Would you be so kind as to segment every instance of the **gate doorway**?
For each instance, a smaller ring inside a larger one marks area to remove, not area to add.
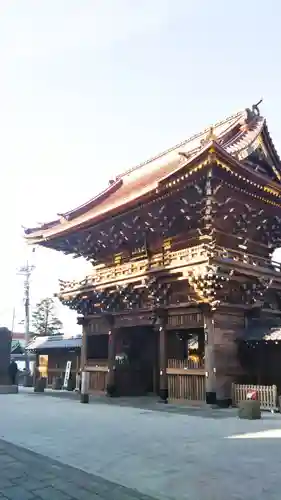
[[[170,401],[188,402],[200,402],[205,401],[205,362],[204,358],[205,350],[204,328],[198,328],[196,329],[189,329],[178,331],[170,331],[168,337],[168,365],[167,369],[168,377],[168,393]]]
[[[118,337],[117,349],[115,361],[117,393],[121,396],[139,396],[157,393],[159,388],[158,386],[159,382],[157,377],[158,371],[158,336],[152,326],[137,326],[135,327],[127,327],[120,330]]]

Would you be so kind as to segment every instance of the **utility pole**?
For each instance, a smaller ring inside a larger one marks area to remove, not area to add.
[[[13,307],[12,323],[12,327],[11,328],[12,334],[14,333],[14,329],[15,319],[16,314],[15,307]]]
[[[30,265],[27,260],[25,265],[20,268],[17,274],[24,276],[24,296],[25,318],[25,345],[27,345],[30,339],[30,282],[30,278],[32,273],[36,266]],[[30,370],[28,352],[26,351],[25,359],[25,363],[26,373],[29,374]]]

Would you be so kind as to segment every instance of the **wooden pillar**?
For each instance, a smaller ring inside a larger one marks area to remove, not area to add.
[[[85,371],[82,372],[81,381],[81,387],[80,402],[84,404],[87,403],[89,403],[89,379],[90,373]]]
[[[80,368],[82,372],[87,364],[87,345],[88,325],[88,321],[84,318],[78,318],[77,324],[82,325],[82,342],[80,358]]]
[[[167,315],[166,311],[161,311],[157,318],[157,322],[159,326],[159,387],[159,395],[161,399],[164,403],[168,403],[168,381],[167,366],[168,362],[167,351]]]
[[[215,325],[215,344],[216,394],[217,404],[221,407],[226,407],[231,404],[232,396],[232,384],[236,378],[242,372],[238,352],[238,339],[243,335],[244,329],[244,311],[237,309],[235,311],[233,307],[230,311],[227,307],[221,307],[214,313]]]
[[[200,332],[198,336],[198,353],[199,351],[200,360],[202,360],[202,356],[204,356],[205,348],[205,340],[203,331],[202,333]]]
[[[116,359],[115,361],[116,354],[117,332],[114,323],[114,316],[107,316],[108,330],[108,373],[107,386],[106,391],[108,396],[113,397],[117,395],[116,372]]]
[[[36,353],[36,357],[35,362],[33,374],[33,383],[34,387],[35,387],[37,379],[40,378],[39,365],[39,355],[40,354]]]
[[[204,321],[205,343],[205,374],[206,378],[205,382],[206,398],[206,404],[216,404],[216,377],[215,354],[215,331],[213,314],[210,310],[204,311]]]
[[[87,363],[87,332],[86,328],[83,327],[82,341],[81,354],[81,359],[80,363],[81,367],[81,370],[85,370],[84,369]]]

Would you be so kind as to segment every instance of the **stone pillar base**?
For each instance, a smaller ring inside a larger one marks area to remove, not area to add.
[[[164,403],[168,403],[168,389],[161,389],[159,390],[160,402]]]
[[[89,403],[89,388],[90,376],[89,372],[83,371],[82,374],[81,383],[81,387],[80,402],[86,404],[84,403]]]
[[[63,381],[61,377],[57,377],[53,380],[52,385],[52,389],[55,390],[60,390],[62,389]]]
[[[90,403],[89,402],[89,394],[82,394],[81,392],[80,398],[80,402],[84,404]]]
[[[106,395],[109,397],[116,397],[118,396],[117,387],[115,383],[108,383],[106,389]]]
[[[32,375],[24,375],[23,382],[23,386],[26,387],[33,387],[33,379]]]
[[[37,378],[34,388],[34,392],[39,393],[44,393],[44,391],[46,387],[46,379],[44,378],[39,378],[38,380]]]
[[[216,404],[217,403],[216,392],[212,391],[214,392],[206,392],[206,403],[212,405]]]
[[[18,393],[18,386],[16,385],[0,385],[0,394],[14,394]]]
[[[230,398],[226,398],[224,399],[217,399],[216,401],[216,405],[221,408],[228,408],[232,406],[232,399]]]

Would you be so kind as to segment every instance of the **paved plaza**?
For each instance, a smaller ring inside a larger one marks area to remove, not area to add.
[[[73,468],[43,456],[6,442],[0,440],[0,465],[1,469],[0,484],[0,498],[12,500],[83,500],[153,500],[153,498],[98,477]]]
[[[280,415],[264,414],[262,421],[243,421],[238,419],[233,411],[227,410],[210,412],[203,410],[181,412],[161,411],[100,403],[83,405],[72,399],[30,394],[1,395],[0,456],[1,477],[0,482],[0,497],[16,500],[47,498],[53,500],[98,498],[96,499],[128,500],[132,499],[195,500],[207,498],[211,500],[251,500],[259,498],[279,500],[281,484],[281,419]]]

